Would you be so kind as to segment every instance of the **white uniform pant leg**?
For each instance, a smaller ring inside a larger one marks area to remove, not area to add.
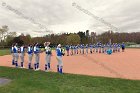
[[[14,53],[15,61],[18,62],[19,55],[17,54],[19,53]]]
[[[27,62],[31,63],[32,61],[33,54],[28,54],[28,59],[29,61]]]
[[[24,53],[20,53],[20,61],[23,62],[24,62]]]
[[[35,64],[39,63],[38,62],[38,54],[35,54]]]
[[[62,67],[63,67],[62,56],[57,56],[57,57],[59,68]]]
[[[12,61],[15,61],[15,57],[14,53],[10,54],[12,55]]]
[[[45,61],[46,59],[46,64],[50,63],[51,59],[51,55],[47,55],[46,53]]]
[[[88,55],[88,48],[86,48],[86,52]]]

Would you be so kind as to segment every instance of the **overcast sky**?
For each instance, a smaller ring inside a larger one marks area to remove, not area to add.
[[[73,1],[74,2],[79,6],[89,11],[93,14],[99,17],[104,19],[107,22],[120,29],[119,32],[140,32],[140,0],[0,0],[1,5],[0,6],[0,26],[5,25],[9,26],[9,31],[15,31],[18,33],[23,33],[27,34],[28,33],[32,35],[33,36],[45,35],[46,33],[41,32],[41,34],[40,35],[39,31],[43,31],[45,30],[38,25],[39,24],[46,28],[54,33],[67,32],[74,32],[90,30],[90,32],[95,32],[99,34],[110,29],[108,26],[79,10],[74,6],[72,6]],[[21,13],[23,14],[21,15],[17,14],[13,11],[8,9],[7,6],[9,6]],[[34,20],[37,24],[33,23],[30,19]],[[23,15],[27,17],[28,17],[28,19],[23,17]]]

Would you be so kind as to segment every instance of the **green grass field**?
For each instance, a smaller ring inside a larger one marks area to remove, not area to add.
[[[0,56],[2,56],[10,54],[10,49],[0,49]]]
[[[12,80],[13,81],[8,84],[0,87],[0,93],[140,93],[140,81],[126,80],[121,79],[117,79],[101,77],[96,77],[79,75],[65,74],[62,75],[57,73],[49,72],[48,73],[41,71],[36,72],[32,70],[19,69],[4,67],[0,67],[0,77],[7,78]]]

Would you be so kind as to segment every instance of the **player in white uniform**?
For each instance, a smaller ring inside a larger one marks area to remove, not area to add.
[[[32,64],[31,66],[33,54],[33,47],[34,46],[30,45],[29,44],[27,52],[28,54],[28,69],[32,69],[32,66],[31,68]]]
[[[20,55],[21,67],[21,68],[25,68],[24,65],[24,60],[25,52],[24,45],[22,45],[19,50],[20,54],[18,55]]]
[[[35,60],[34,68],[35,70],[36,71],[40,69],[39,67],[40,55],[40,51],[38,43],[36,43],[34,47]]]
[[[15,65],[15,58],[13,48],[14,50],[14,45],[13,43],[11,49],[12,61],[12,65]]]
[[[57,57],[56,57],[58,62],[57,69],[58,72],[62,74],[64,72],[62,70],[63,68],[62,55],[64,56],[65,53],[64,52],[61,47],[61,45],[60,43],[57,47],[56,51]]]
[[[18,51],[17,42],[13,48],[13,51],[15,59],[15,62],[14,63],[17,68],[18,66],[18,62],[19,54],[18,56],[19,49]]]
[[[46,42],[44,43],[45,49],[45,54],[46,54],[45,59],[46,63],[45,66],[45,70],[47,73],[50,69],[50,64],[52,52],[50,46],[49,48],[50,42]]]

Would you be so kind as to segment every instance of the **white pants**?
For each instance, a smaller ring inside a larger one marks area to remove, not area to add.
[[[29,61],[27,62],[31,63],[32,61],[33,54],[28,54],[28,59]]]
[[[58,62],[59,67],[62,67],[63,66],[62,57],[63,56],[58,56],[56,57]]]
[[[51,59],[51,55],[46,54],[45,61],[46,59],[46,64],[50,63]]]
[[[21,62],[24,62],[24,53],[20,53],[20,58]]]
[[[14,53],[15,61],[17,62],[19,57],[18,53]]]
[[[86,48],[86,52],[88,55],[88,48]]]
[[[11,55],[12,55],[12,61],[15,61],[15,57],[13,52]]]
[[[35,55],[35,64],[38,63],[39,63],[40,57],[39,53],[38,53],[36,54]]]
[[[92,48],[90,48],[90,51],[92,51]]]

